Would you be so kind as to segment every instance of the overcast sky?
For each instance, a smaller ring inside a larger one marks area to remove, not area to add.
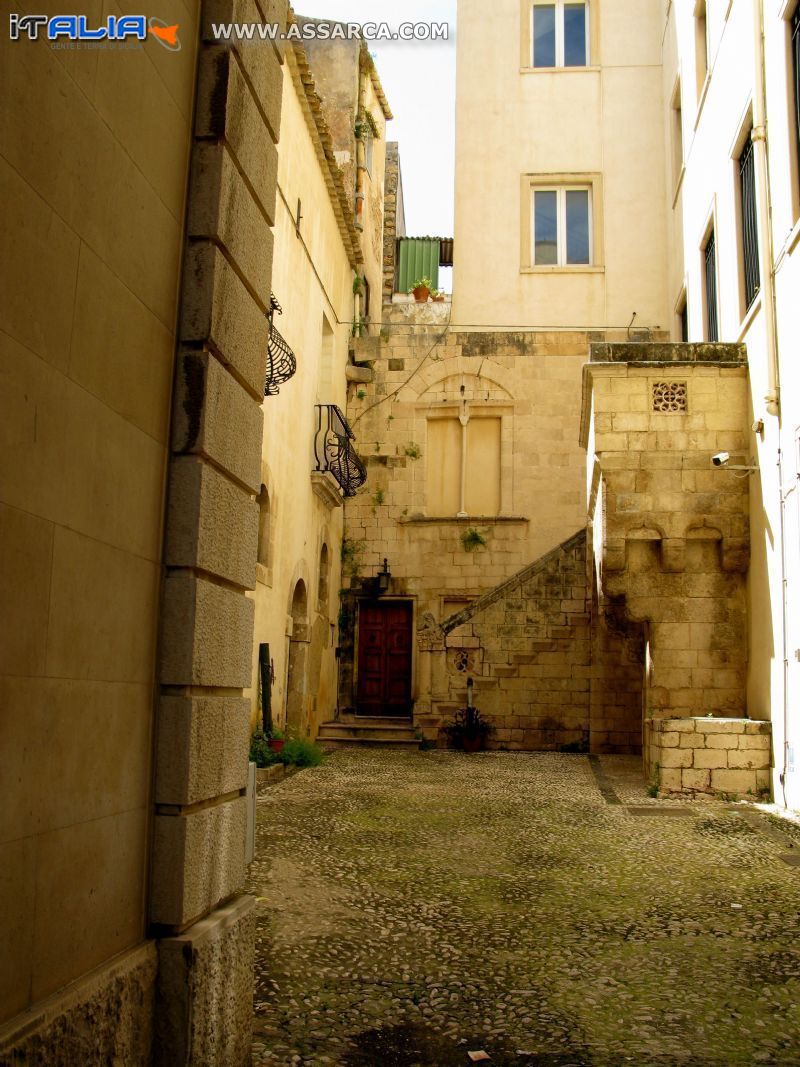
[[[455,53],[456,0],[372,0],[368,4],[361,0],[293,0],[297,14],[340,21],[388,23],[391,28],[406,22],[449,22],[449,41],[368,43],[395,119],[388,126],[388,139],[399,141],[408,236],[453,236]]]

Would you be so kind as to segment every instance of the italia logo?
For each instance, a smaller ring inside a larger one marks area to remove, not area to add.
[[[85,15],[58,15],[50,17],[43,15],[22,15],[12,12],[9,16],[9,38],[15,42],[23,37],[35,41],[39,39],[41,30],[44,38],[51,41],[63,39],[79,42],[146,40],[149,35],[168,51],[178,51],[182,48],[177,35],[179,24],[167,24],[163,19],[139,15],[109,16],[104,24],[91,26]]]

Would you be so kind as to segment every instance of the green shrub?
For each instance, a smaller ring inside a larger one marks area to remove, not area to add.
[[[263,768],[272,765],[279,761],[278,754],[273,751],[269,745],[269,739],[261,729],[255,731],[251,738],[249,758],[251,762],[255,762],[258,768]]]
[[[319,745],[306,739],[293,738],[287,741],[277,757],[284,764],[304,767],[317,766],[324,760],[324,751]]]

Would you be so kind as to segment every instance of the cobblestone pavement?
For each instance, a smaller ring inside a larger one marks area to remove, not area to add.
[[[324,763],[268,789],[258,805],[258,857],[251,869],[251,891],[258,897],[257,967],[254,1062],[268,1064],[416,1065],[469,1065],[468,1051],[486,1050],[493,1064],[799,1064],[800,1049],[800,868],[784,862],[796,827],[774,829],[768,816],[733,813],[726,804],[653,801],[646,796],[635,759],[559,754],[364,751],[333,753]]]

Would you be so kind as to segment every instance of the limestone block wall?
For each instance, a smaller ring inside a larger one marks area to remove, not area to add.
[[[647,758],[652,779],[662,793],[687,793],[743,795],[758,796],[769,793],[771,777],[771,723],[740,718],[693,717],[673,719],[666,718],[652,719],[647,725]]]
[[[147,940],[146,904],[152,795],[152,747],[166,468],[170,449],[170,409],[196,69],[199,5],[166,1],[157,14],[180,27],[181,51],[169,53],[152,37],[135,48],[58,49],[45,39],[12,41],[3,32],[0,61],[0,211],[2,231],[0,361],[0,692],[0,906],[4,930],[0,962],[0,1060],[9,1063],[16,1048],[27,1063],[145,1062],[149,1052],[156,950]],[[86,10],[91,25],[102,11],[94,4]]]
[[[746,473],[712,466],[711,455],[726,450],[741,466],[747,464],[747,372],[743,346],[622,344],[593,346],[591,364],[587,367],[583,438],[595,457],[590,496],[602,590],[607,596],[624,598],[627,617],[647,624],[649,645],[648,714],[670,717],[704,714],[738,715],[746,712],[745,685],[747,657],[745,576],[748,562],[748,485]]]
[[[438,641],[433,626],[421,632],[420,657],[428,660],[422,674],[430,684],[430,692],[421,692],[415,711],[415,721],[430,738],[436,738],[440,727],[466,702],[466,682],[471,677],[475,684],[475,703],[495,728],[488,745],[505,749],[640,752],[641,744],[642,643],[610,630],[594,609],[586,563],[586,533],[580,532],[440,625]],[[603,630],[602,641],[594,637],[597,630]]]

